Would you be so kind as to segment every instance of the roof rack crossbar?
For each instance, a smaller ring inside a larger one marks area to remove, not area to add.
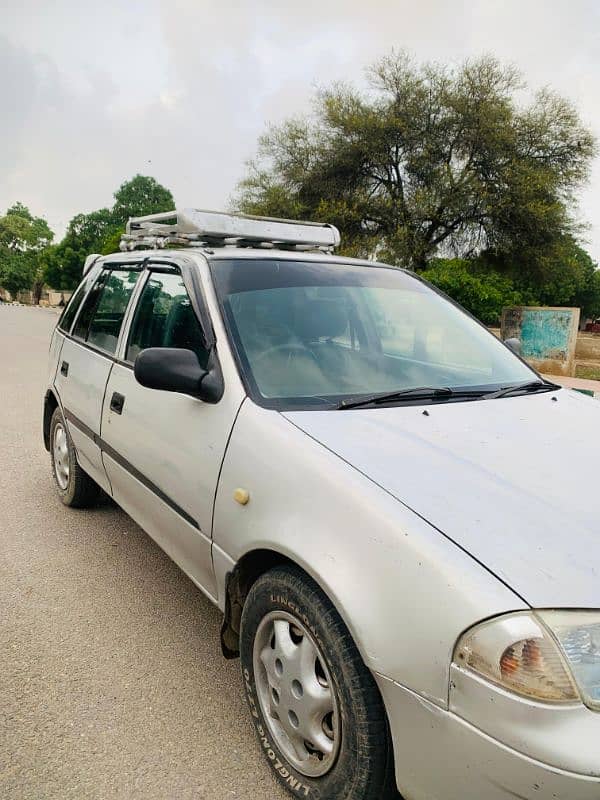
[[[180,244],[192,246],[274,247],[284,249],[319,249],[330,253],[340,242],[340,234],[335,226],[325,223],[289,220],[238,214],[231,214],[187,208],[162,213],[130,218],[120,242],[120,250],[133,250],[139,247],[161,248],[173,244]]]

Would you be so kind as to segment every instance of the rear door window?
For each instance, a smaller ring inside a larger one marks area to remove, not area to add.
[[[115,354],[122,324],[131,295],[140,275],[138,270],[115,269],[103,271],[87,297],[74,329],[73,335],[110,354]]]

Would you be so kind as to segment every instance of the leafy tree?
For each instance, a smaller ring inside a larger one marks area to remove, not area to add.
[[[116,225],[124,225],[130,216],[138,216],[174,210],[175,206],[174,200],[170,191],[157,182],[154,178],[138,174],[133,178],[123,183],[115,193],[114,197],[115,201],[112,211],[113,221]]]
[[[28,291],[33,287],[37,274],[35,261],[30,254],[17,254],[10,252],[0,255],[0,286],[7,290],[14,299],[19,291]]]
[[[556,306],[571,306],[581,308],[582,317],[594,317],[600,314],[600,272],[597,265],[590,256],[571,235],[564,235],[556,238],[544,248],[534,253],[527,247],[519,254],[501,254],[491,251],[483,252],[476,261],[480,270],[490,270],[510,277],[517,289],[536,296],[538,304]]]
[[[551,305],[579,307],[583,318],[595,318],[600,316],[600,271],[588,253],[569,237],[564,237],[542,258],[543,276],[530,273],[523,269],[521,264],[515,264],[488,252],[474,259],[433,259],[421,275],[437,286],[487,324],[498,324],[503,307],[513,305]]]
[[[538,304],[538,299],[530,292],[517,288],[510,276],[488,268],[484,268],[475,261],[464,259],[433,259],[427,269],[421,273],[423,278],[434,284],[484,323],[490,325],[498,325],[503,307],[528,304]]]
[[[576,228],[572,214],[574,190],[587,178],[596,143],[569,102],[545,89],[529,105],[519,106],[517,97],[524,84],[518,72],[489,56],[469,61],[456,68],[433,64],[416,66],[405,54],[392,53],[370,68],[370,91],[363,93],[347,85],[335,85],[317,94],[314,113],[310,118],[290,120],[268,130],[260,139],[258,154],[232,203],[237,209],[250,213],[333,221],[341,229],[345,253],[377,256],[421,270],[439,251],[471,256],[486,248],[509,255],[529,251],[529,261]]]
[[[582,318],[590,318],[595,319],[600,318],[600,270],[589,254],[578,247],[579,253],[577,257],[578,266],[581,271],[582,279],[572,300],[572,305],[581,308]]]
[[[114,253],[119,251],[120,245],[121,237],[125,230],[124,226],[119,226],[110,233],[104,241],[100,252],[104,255]]]
[[[106,208],[102,208],[87,214],[78,214],[70,221],[64,238],[77,245],[77,249],[81,249],[90,253],[99,251],[107,237],[111,234],[116,225],[113,211]]]
[[[175,206],[171,192],[160,184],[152,177],[137,175],[131,180],[124,182],[114,194],[114,204],[112,208],[104,208],[85,214],[78,214],[70,221],[63,240],[55,247],[48,250],[43,259],[44,276],[47,283],[57,289],[73,289],[81,278],[84,259],[91,253],[109,254],[118,250],[121,235],[125,228],[125,223],[130,216],[138,216],[172,210]]]
[[[541,259],[543,267],[543,276],[539,283],[538,292],[541,304],[580,307],[582,317],[594,317],[600,314],[600,272],[589,254],[570,237],[564,237]]]
[[[40,255],[52,240],[53,234],[44,218],[33,216],[27,207],[19,202],[9,208],[4,216],[0,217],[0,284],[14,297],[19,291],[32,289],[41,291],[41,276],[39,266]]]
[[[9,208],[4,216],[0,218],[0,247],[15,253],[32,252],[39,252],[52,240],[53,234],[44,218],[33,216],[27,207],[19,202]]]

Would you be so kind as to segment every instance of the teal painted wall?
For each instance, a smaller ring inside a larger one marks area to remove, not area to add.
[[[570,334],[573,319],[573,312],[568,309],[530,309],[524,308],[521,326],[521,334],[522,354],[524,358],[546,359],[551,358],[568,359]]]

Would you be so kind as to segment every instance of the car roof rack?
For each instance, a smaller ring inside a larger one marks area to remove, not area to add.
[[[298,250],[318,250],[331,253],[340,242],[340,234],[336,227],[327,223],[309,222],[238,214],[234,214],[186,208],[169,212],[129,218],[120,243],[120,250],[125,251],[141,248],[162,248],[173,245],[209,247],[257,247]]]

